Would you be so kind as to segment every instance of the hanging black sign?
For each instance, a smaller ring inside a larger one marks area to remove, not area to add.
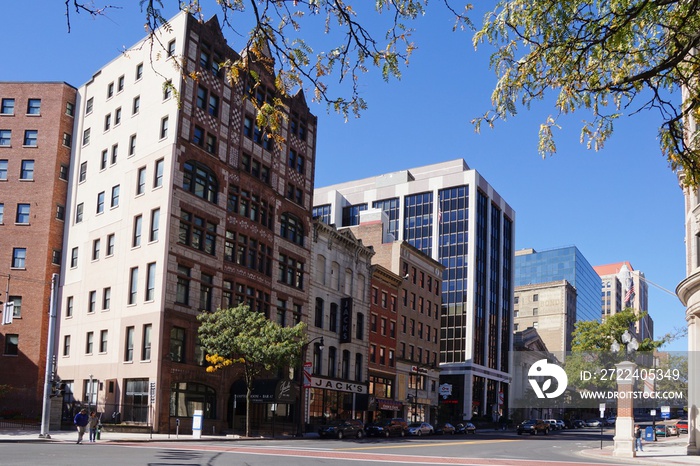
[[[352,336],[352,298],[341,298],[340,311],[340,328],[339,343],[347,343],[351,342]]]

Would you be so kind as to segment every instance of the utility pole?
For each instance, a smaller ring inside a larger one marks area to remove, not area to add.
[[[49,431],[50,418],[51,396],[51,386],[54,376],[55,340],[56,314],[55,304],[57,291],[57,283],[59,274],[52,274],[50,299],[49,308],[49,320],[47,344],[47,349],[43,403],[41,431],[39,435],[40,438],[51,438]]]

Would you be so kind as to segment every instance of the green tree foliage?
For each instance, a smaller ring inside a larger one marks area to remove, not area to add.
[[[283,327],[276,323],[267,319],[264,314],[250,310],[246,304],[234,308],[220,309],[212,313],[202,313],[197,317],[201,323],[198,333],[202,346],[207,354],[207,360],[211,365],[206,369],[209,373],[237,364],[241,366],[246,384],[246,437],[250,434],[249,415],[251,394],[253,383],[261,374],[283,368],[295,366],[299,359],[304,340],[305,325],[301,322],[293,327]]]
[[[609,373],[601,380],[600,369],[613,369],[616,364],[626,359],[635,359],[638,363],[648,367],[654,360],[650,356],[654,350],[664,344],[665,340],[652,340],[648,338],[638,342],[638,347],[634,351],[627,349],[627,343],[623,339],[623,334],[633,329],[635,323],[645,316],[645,312],[637,315],[633,309],[629,308],[606,317],[602,322],[596,321],[582,321],[576,322],[573,337],[571,354],[567,356],[565,367],[571,385],[583,389],[612,389],[616,387],[616,377]],[[598,378],[593,378],[586,380],[580,376],[584,370],[594,375],[598,374]],[[618,347],[617,351],[612,349],[615,342]]]
[[[563,0],[559,1],[501,0],[485,19],[482,28],[474,35],[474,45],[488,43],[496,48],[491,57],[491,65],[499,78],[492,96],[493,109],[473,121],[478,129],[483,122],[493,126],[494,121],[516,115],[519,106],[528,108],[533,101],[543,99],[549,90],[556,95],[556,112],[540,125],[539,152],[543,157],[556,152],[553,131],[562,115],[585,109],[591,117],[581,127],[581,140],[589,148],[600,149],[613,132],[614,123],[623,115],[631,115],[643,110],[656,110],[661,122],[659,133],[661,149],[673,170],[684,170],[686,183],[697,185],[700,180],[700,144],[697,129],[683,126],[690,116],[698,120],[700,109],[699,56],[695,53],[700,42],[700,0]],[[671,99],[670,94],[679,91],[683,86],[687,92],[679,106],[680,99]]]
[[[691,119],[700,120],[700,56],[695,52],[700,42],[700,0],[562,0],[558,1],[500,0],[474,33],[474,47],[492,46],[491,65],[498,78],[492,97],[493,108],[472,121],[478,132],[484,123],[491,126],[550,94],[554,97],[554,112],[540,124],[538,150],[543,157],[556,153],[554,129],[559,127],[565,115],[583,110],[586,115],[580,134],[581,142],[596,150],[603,148],[619,118],[648,110],[658,111],[660,147],[672,169],[685,172],[684,182],[695,187],[700,183],[700,138],[696,127],[688,123]],[[274,73],[278,95],[284,97],[304,88],[316,100],[345,116],[358,115],[367,106],[359,91],[362,76],[371,69],[379,70],[384,79],[399,78],[415,47],[411,33],[428,10],[428,0],[382,0],[352,2],[348,0],[210,0],[216,7],[203,8],[199,0],[180,0],[180,7],[203,20],[218,12],[223,24],[245,39],[238,49],[249,51],[242,60],[222,64],[232,82],[247,76],[258,77],[251,61]],[[169,26],[160,9],[176,0],[140,0],[152,46],[157,40],[156,28]],[[258,124],[273,133],[285,116],[278,102],[262,104],[258,109]],[[447,9],[454,17],[454,29],[475,29],[469,16],[471,3],[456,9],[459,0],[443,0],[435,7]],[[69,29],[71,13],[86,13],[96,16],[108,14],[110,7],[82,0],[65,0]],[[253,26],[246,35],[235,28],[247,21]],[[183,75],[197,79],[196,73],[183,69]],[[312,38],[321,36],[317,50]],[[684,88],[683,98],[672,97]]]

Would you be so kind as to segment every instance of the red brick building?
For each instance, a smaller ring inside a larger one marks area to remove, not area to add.
[[[52,275],[60,273],[64,228],[65,210],[75,113],[76,88],[64,83],[0,82],[0,234],[3,240],[0,252],[0,301],[14,303],[12,324],[0,327],[0,384],[10,386],[10,392],[0,400],[0,416],[19,415],[26,417],[38,417],[41,413],[46,363],[46,347]]]

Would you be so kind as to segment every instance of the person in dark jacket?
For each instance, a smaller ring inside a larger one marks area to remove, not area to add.
[[[86,409],[81,409],[79,413],[74,417],[74,423],[77,428],[78,433],[78,437],[77,444],[81,444],[89,419]]]
[[[642,445],[642,430],[641,430],[639,425],[636,425],[634,429],[635,447],[635,451],[644,451]]]

